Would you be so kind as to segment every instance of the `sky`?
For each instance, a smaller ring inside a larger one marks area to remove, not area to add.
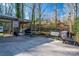
[[[40,12],[44,15],[42,17],[46,18],[50,18],[53,17],[53,13],[55,6],[55,4],[53,3],[41,3],[41,8],[42,12]],[[65,4],[61,3],[57,3],[57,8],[59,11],[58,10],[58,15],[59,17],[62,16],[62,12],[63,6]],[[30,14],[32,9],[27,7],[24,7],[25,9],[24,8],[25,19],[29,19],[29,14]],[[15,9],[15,7],[13,11],[15,16],[16,13]],[[26,6],[28,5],[31,6],[30,2],[29,4],[27,3],[26,3]],[[3,4],[4,8],[6,4],[4,2]],[[5,9],[3,10],[5,11]],[[5,12],[3,13],[5,14]],[[36,13],[37,13],[37,12],[36,11]]]
[[[47,13],[45,14],[46,16],[45,17],[47,17],[48,16],[48,18],[51,18],[54,10],[54,4],[53,3],[43,3],[41,8],[42,8],[42,12],[44,10],[44,13]],[[57,9],[59,9],[60,11],[58,11],[58,16],[62,16],[62,12],[59,12],[62,11],[63,8],[63,3],[59,3],[57,4]],[[25,14],[27,15],[25,18],[30,18],[28,17],[28,13]],[[46,14],[52,15],[51,16],[46,15]],[[27,11],[29,12],[28,8]],[[45,10],[44,9],[45,9]]]

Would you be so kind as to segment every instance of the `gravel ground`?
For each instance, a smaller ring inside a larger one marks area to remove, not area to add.
[[[10,41],[4,40],[6,41],[0,42],[0,56],[79,56],[79,47],[77,46],[70,45],[66,44],[63,44],[61,41],[52,39],[51,38],[43,37],[24,37],[20,36],[22,37],[18,37],[18,41],[14,40],[11,41],[11,40],[12,38],[9,39],[10,38],[8,38]]]

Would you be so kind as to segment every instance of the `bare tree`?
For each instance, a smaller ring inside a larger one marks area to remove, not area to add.
[[[73,31],[73,27],[75,20],[75,4],[73,3],[69,3],[71,4],[67,3],[67,5],[65,2],[64,6],[63,11],[66,18],[69,18],[65,20],[69,21],[67,23],[69,26],[69,31],[72,32]]]
[[[0,14],[3,14],[3,5],[4,4],[0,3]]]
[[[54,10],[55,22],[57,28],[57,3],[55,3],[54,6]]]
[[[40,32],[41,20],[41,4],[40,3],[38,4],[39,10],[38,8],[39,18],[39,30]]]
[[[31,22],[30,26],[31,28],[31,34],[32,36],[32,32],[35,28],[35,4],[32,4],[32,11]]]

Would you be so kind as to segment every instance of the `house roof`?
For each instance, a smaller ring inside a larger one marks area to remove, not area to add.
[[[8,20],[17,21],[17,20],[21,22],[31,22],[31,20],[25,19],[22,20],[18,18],[10,16],[2,15],[0,15],[0,21],[1,19]]]
[[[31,21],[27,19],[22,19],[24,20],[18,20],[21,22],[26,22],[30,23]]]
[[[2,15],[0,15],[0,19],[2,19],[7,20],[5,19],[10,20],[18,20],[18,18],[10,16]]]

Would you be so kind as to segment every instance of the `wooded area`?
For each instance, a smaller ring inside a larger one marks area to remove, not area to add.
[[[57,30],[57,28],[59,28],[57,24],[62,22],[64,25],[65,26],[67,26],[69,31],[72,33],[74,33],[78,34],[79,32],[79,4],[77,3],[69,3],[71,4],[67,3],[63,3],[63,8],[62,9],[58,9],[58,4],[56,3],[52,3],[51,5],[46,3],[45,4],[43,3],[44,4],[40,3],[33,3],[35,4],[29,3],[31,4],[25,3],[0,3],[0,15],[4,15],[18,18],[20,20],[27,19],[31,21],[30,24],[31,31],[37,32],[35,31],[41,32],[39,31],[44,31],[48,32]],[[51,9],[49,7],[51,6],[52,9],[53,7],[52,12],[47,12],[48,9]],[[59,16],[59,13],[63,14],[61,15],[63,16]],[[64,28],[63,25],[61,25],[59,26]],[[45,6],[45,7],[42,6],[46,5]]]

